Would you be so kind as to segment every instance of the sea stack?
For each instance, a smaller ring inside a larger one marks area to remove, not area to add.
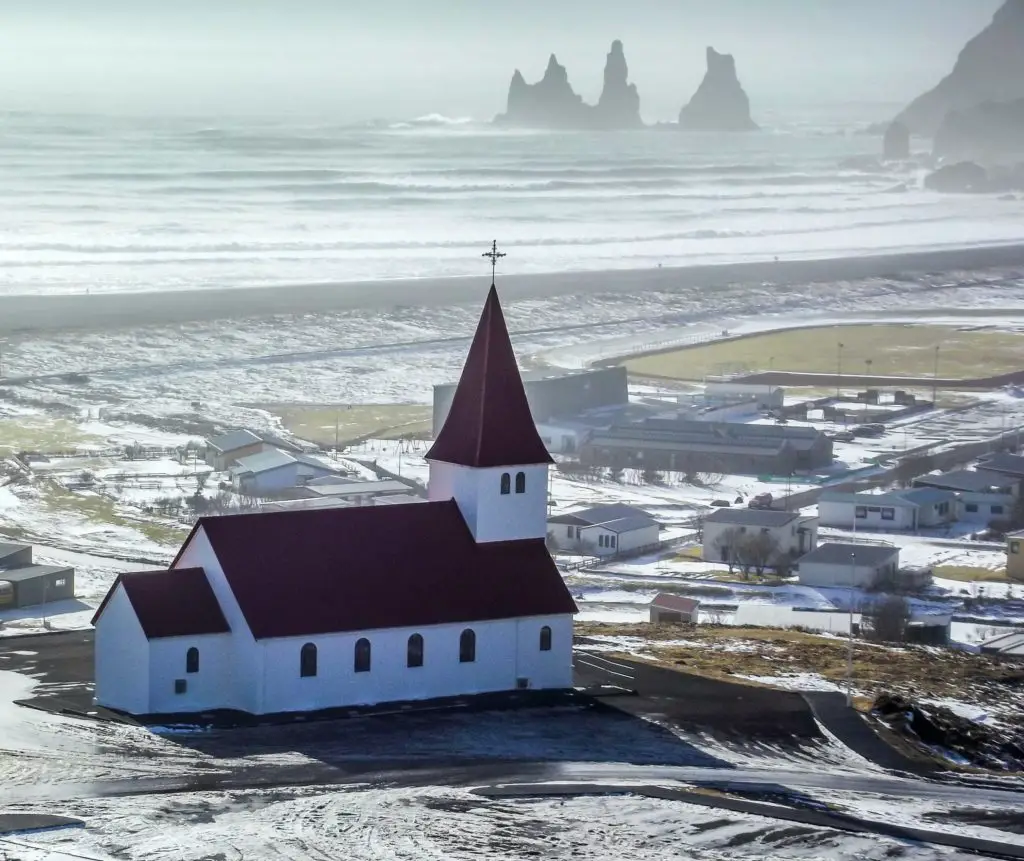
[[[697,131],[750,131],[759,129],[750,116],[749,100],[738,79],[734,59],[731,55],[718,53],[713,47],[707,47],[707,72],[700,86],[690,101],[682,110],[679,117],[679,129]]]
[[[902,161],[910,158],[910,131],[902,122],[894,121],[886,130],[883,141],[883,156],[885,160]]]
[[[588,107],[583,104],[582,98],[574,92],[569,82],[566,68],[559,64],[556,56],[552,53],[543,77],[537,84],[528,84],[518,69],[514,73],[509,90],[506,113],[496,118],[496,122],[504,125],[540,128],[579,128],[583,122]]]
[[[565,67],[559,64],[555,55],[551,55],[543,78],[535,84],[528,84],[519,70],[514,73],[509,89],[506,112],[495,118],[497,124],[516,127],[547,129],[626,129],[641,128],[643,124],[640,115],[640,100],[636,87],[628,82],[628,69],[621,41],[615,40],[608,55],[604,73],[604,86],[598,105],[588,105],[573,91]]]
[[[1024,0],[1007,0],[996,13],[990,25],[968,42],[960,54],[952,72],[933,89],[916,99],[896,118],[914,133],[927,136],[934,136],[950,111],[970,110],[986,102],[1010,102],[1024,98]]]
[[[597,125],[602,128],[619,129],[640,128],[644,125],[640,115],[640,99],[636,86],[628,82],[628,70],[622,42],[615,39],[607,56],[604,74],[604,85],[600,99],[594,111]]]

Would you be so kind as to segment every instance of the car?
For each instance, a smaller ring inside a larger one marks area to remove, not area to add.
[[[718,499],[717,500],[713,500],[710,504],[711,507],[722,508],[727,507],[731,507],[731,504],[728,500]]]

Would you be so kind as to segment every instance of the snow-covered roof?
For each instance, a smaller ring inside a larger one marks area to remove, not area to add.
[[[968,492],[1002,492],[1013,484],[1013,480],[1003,474],[980,469],[976,471],[968,470],[958,470],[945,473],[923,476],[914,480],[915,487],[928,486],[952,490]]]
[[[1013,631],[984,641],[980,645],[981,651],[987,653],[995,653],[1007,655],[1017,655],[1024,656],[1024,632]]]
[[[773,528],[783,526],[800,517],[800,511],[782,511],[763,509],[739,508],[719,508],[705,517],[705,523],[713,523],[732,524],[746,526]]]
[[[229,432],[220,436],[207,440],[208,446],[222,453],[233,451],[262,442],[261,438],[251,431],[244,429]]]
[[[618,534],[624,533],[657,525],[657,521],[643,509],[625,504],[607,504],[593,506],[561,514],[548,519],[548,523],[576,525],[587,528],[600,526]]]

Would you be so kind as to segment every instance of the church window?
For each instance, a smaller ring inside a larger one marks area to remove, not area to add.
[[[471,629],[465,629],[460,636],[459,659],[461,663],[471,663],[475,662],[476,654],[476,637],[475,632]]]
[[[302,646],[300,653],[300,677],[315,677],[317,674],[317,648],[315,644],[311,643],[307,643]]]
[[[192,647],[187,650],[186,657],[186,673],[199,673],[199,651],[196,647]]]
[[[540,651],[551,651],[552,647],[552,632],[550,626],[544,626],[540,629],[539,646]]]
[[[371,667],[371,645],[369,640],[365,638],[361,638],[355,643],[354,658],[354,670],[356,673],[369,672]]]
[[[526,490],[526,476],[524,472],[519,472],[516,474],[515,485],[515,492],[518,494],[523,494]]]
[[[407,666],[411,668],[418,667],[422,667],[424,662],[424,642],[423,637],[419,634],[413,634],[408,638],[407,653]]]
[[[500,493],[507,496],[510,492],[511,486],[511,478],[509,473],[503,473],[500,480]]]

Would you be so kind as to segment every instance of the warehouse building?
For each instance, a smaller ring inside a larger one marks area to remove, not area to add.
[[[0,610],[27,607],[74,598],[74,569],[70,567],[39,565],[33,562],[33,549],[31,545],[8,543],[0,543]]]
[[[595,369],[547,371],[522,374],[531,413],[536,423],[542,423],[556,417],[572,417],[592,410],[628,404],[627,376],[625,366]],[[433,402],[433,436],[438,435],[447,417],[455,390],[455,383],[434,385]]]
[[[659,471],[762,475],[786,475],[828,467],[833,461],[833,443],[826,435],[814,428],[779,425],[696,421],[687,419],[649,418],[640,423],[616,426],[593,433],[581,447],[581,460],[590,465],[601,467],[650,469]]]

